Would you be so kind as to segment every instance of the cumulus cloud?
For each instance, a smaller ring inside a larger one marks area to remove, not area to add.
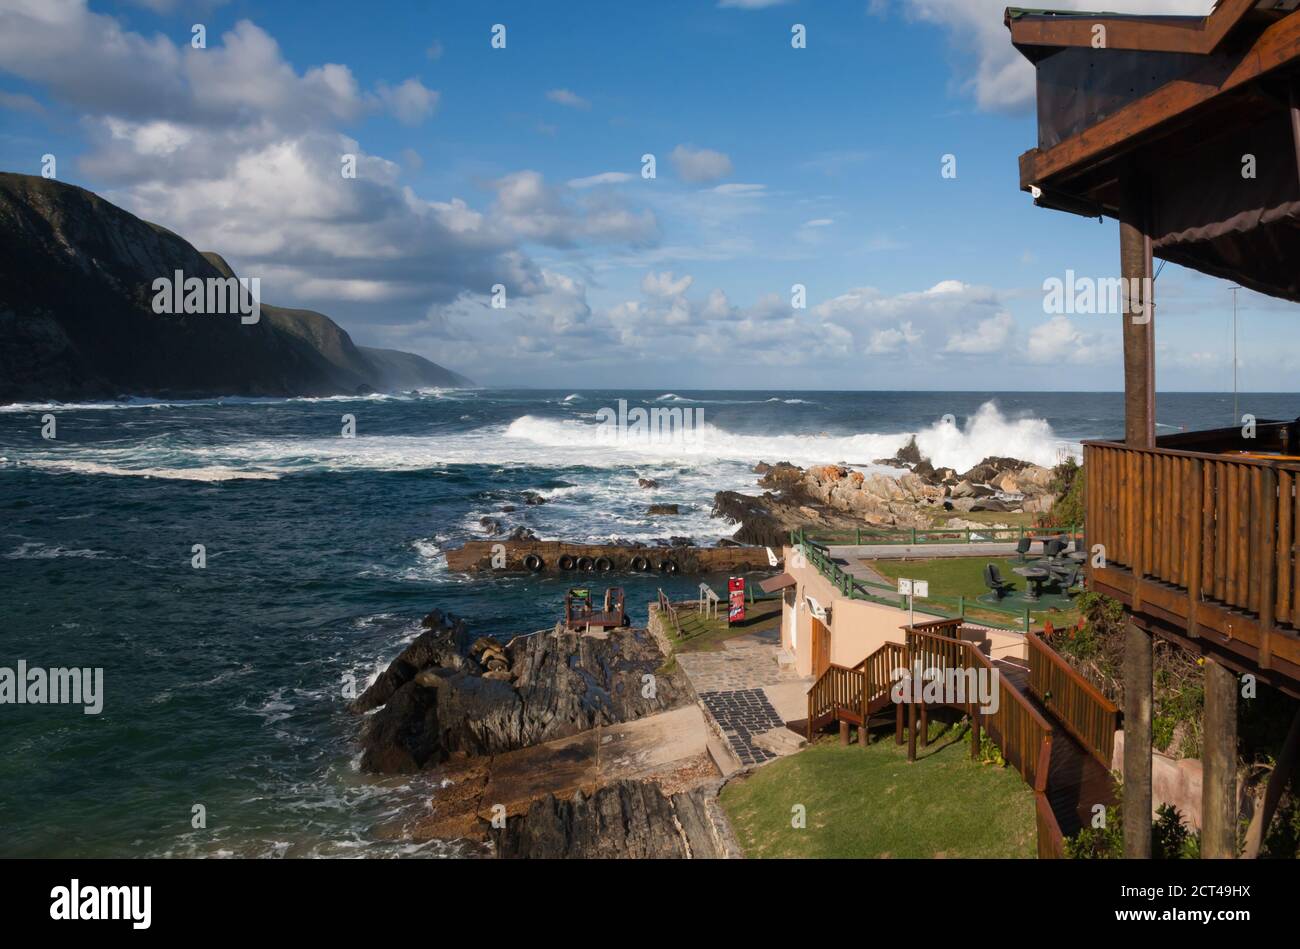
[[[408,78],[396,87],[380,84],[378,94],[391,113],[403,124],[411,126],[418,125],[432,114],[437,106],[441,94],[425,87],[418,79]]]
[[[670,159],[682,179],[692,184],[712,183],[730,175],[733,170],[732,162],[727,155],[717,151],[680,144],[670,154]]]
[[[575,296],[552,271],[537,265],[524,250],[530,241],[556,246],[611,243],[642,244],[656,239],[659,227],[652,212],[628,207],[612,194],[573,195],[526,171],[504,176],[490,184],[482,209],[461,196],[427,200],[402,183],[402,168],[341,131],[341,125],[369,114],[388,113],[404,124],[419,124],[437,110],[439,94],[413,78],[364,90],[346,65],[330,63],[298,69],[288,63],[273,36],[245,19],[198,51],[161,35],[145,38],[79,0],[47,0],[0,7],[0,71],[39,85],[60,105],[81,113],[88,146],[79,163],[114,202],[176,231],[202,249],[220,250],[242,272],[260,277],[268,300],[313,304],[349,319],[421,319],[432,304],[449,304],[502,282],[514,296],[538,296],[551,324],[564,325],[561,302]],[[399,156],[408,168],[420,167],[420,155],[406,148]],[[341,175],[344,156],[356,157],[356,178]]]
[[[1029,108],[1034,100],[1034,71],[1032,65],[1011,45],[1009,32],[1003,23],[1007,0],[898,0],[910,18],[942,27],[960,58],[958,83],[964,92],[973,95],[980,109],[1013,111]],[[1215,0],[1109,0],[1101,6],[1109,12],[1122,13],[1205,15],[1211,11]],[[1051,7],[1061,10],[1093,10],[1099,8],[1095,0],[1056,0]]]

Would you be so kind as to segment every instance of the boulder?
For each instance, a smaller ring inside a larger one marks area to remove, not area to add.
[[[547,503],[545,498],[536,492],[532,491],[523,491],[521,496],[527,506],[539,506]]]
[[[659,487],[659,483],[656,479],[638,478],[638,486],[644,489],[653,489]]]
[[[678,504],[668,504],[656,504],[650,505],[647,509],[647,514],[651,516],[660,516],[677,515],[680,513]]]

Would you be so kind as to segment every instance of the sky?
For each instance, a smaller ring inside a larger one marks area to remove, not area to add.
[[[533,0],[393,3],[184,0],[0,0],[0,170],[41,174],[43,155],[55,155],[57,174],[224,256],[241,276],[259,277],[266,302],[316,309],[336,319],[359,343],[414,351],[487,385],[672,388],[1108,390],[1122,389],[1120,316],[1045,314],[1044,280],[1118,277],[1118,225],[1036,208],[1019,188],[1017,157],[1035,144],[1033,69],[1010,46],[1001,0],[662,0],[654,3]],[[1226,283],[1169,264],[1157,281],[1157,386],[1163,390],[1228,390],[1232,383],[1232,296]],[[1294,305],[1243,291],[1239,298],[1239,373],[1244,391],[1294,391],[1297,339]],[[1205,14],[1213,0],[1106,0],[1106,10]],[[356,177],[341,174],[345,155],[356,156]]]

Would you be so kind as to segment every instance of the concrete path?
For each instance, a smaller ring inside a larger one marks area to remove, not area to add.
[[[712,652],[689,652],[676,654],[677,663],[689,679],[718,734],[724,737],[731,764],[721,760],[718,765],[726,774],[738,767],[760,764],[799,749],[798,743],[787,740],[772,741],[771,734],[786,732],[785,723],[805,718],[807,714],[806,694],[813,680],[798,676],[791,664],[780,662],[779,638],[758,635],[739,637],[726,641],[722,649]]]

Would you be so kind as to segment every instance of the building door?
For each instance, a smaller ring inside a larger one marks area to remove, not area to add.
[[[818,678],[826,671],[830,664],[831,643],[829,630],[822,622],[815,617],[810,617],[812,636],[812,643],[813,675]]]

